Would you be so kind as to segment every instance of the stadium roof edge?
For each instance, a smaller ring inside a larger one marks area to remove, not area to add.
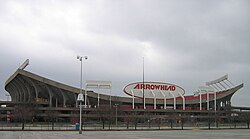
[[[23,75],[32,79],[35,79],[36,80],[52,86],[56,87],[69,91],[76,93],[79,93],[79,88],[78,88],[71,86],[55,81],[41,76],[22,69],[17,69],[15,73],[9,77],[5,83],[5,88],[18,74]]]
[[[6,80],[5,85],[6,86],[18,75],[20,71],[19,70],[21,69],[17,69],[14,73],[15,74],[13,74]]]

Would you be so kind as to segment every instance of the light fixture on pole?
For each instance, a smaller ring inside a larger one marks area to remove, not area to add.
[[[79,123],[80,121],[79,126],[79,134],[82,134],[82,103],[84,100],[82,90],[82,63],[83,57],[86,61],[87,60],[87,56],[81,57],[83,56],[77,56],[77,59],[80,60],[81,64],[81,73],[80,77],[81,75],[80,80],[80,92],[78,96],[77,101],[81,102],[80,103],[80,118]],[[86,95],[85,96],[86,98]]]

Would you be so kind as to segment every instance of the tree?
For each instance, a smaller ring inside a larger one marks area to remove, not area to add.
[[[35,105],[31,103],[18,103],[20,104],[16,104],[14,107],[13,113],[14,117],[14,119],[18,120],[17,121],[22,123],[22,130],[24,130],[25,124],[27,122],[28,122],[32,121],[35,114]]]
[[[105,129],[105,122],[108,121],[109,123],[109,130],[110,128],[110,116],[111,110],[109,105],[102,105],[98,108],[95,109],[97,110],[92,113],[95,113],[100,120],[102,124],[102,129]]]
[[[59,112],[55,110],[51,110],[53,109],[46,111],[45,113],[47,117],[45,119],[49,122],[51,122],[52,126],[52,130],[54,130],[54,125],[57,118],[59,114]]]

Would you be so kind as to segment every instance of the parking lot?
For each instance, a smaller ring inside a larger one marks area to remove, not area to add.
[[[164,139],[168,138],[175,139],[216,139],[248,139],[250,136],[250,130],[248,129],[239,129],[217,130],[200,130],[196,129],[198,130],[168,130],[146,131],[85,131],[81,134],[80,135],[78,131],[0,131],[0,139],[70,139],[68,138],[75,139],[81,139],[85,138],[90,139],[153,139],[151,138],[158,139]]]

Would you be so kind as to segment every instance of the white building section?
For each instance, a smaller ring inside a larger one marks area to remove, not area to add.
[[[143,94],[144,96],[143,106],[145,110],[146,108],[146,99],[153,99],[154,109],[156,109],[158,99],[164,100],[164,109],[168,108],[167,107],[166,102],[167,99],[174,98],[174,109],[176,109],[176,98],[178,97],[182,97],[183,109],[185,109],[185,99],[183,95],[185,94],[185,93],[184,89],[176,85],[167,83],[157,82],[137,82],[128,85],[124,88],[124,92],[129,95],[132,96],[133,102],[133,103],[132,105],[134,109],[134,96],[135,97],[143,99]],[[143,88],[144,90],[144,95],[143,92]]]
[[[132,109],[136,108],[135,107],[135,99],[134,95],[133,90],[131,90],[132,98]]]
[[[134,96],[139,98],[143,98],[143,93],[141,92],[143,87],[144,87],[144,94],[146,98],[150,98],[152,99],[156,98],[157,99],[172,98],[172,96],[170,93],[170,92],[174,94],[175,97],[178,97],[185,94],[185,93],[184,89],[176,85],[167,83],[151,82],[145,82],[144,84],[141,82],[136,82],[138,83],[133,83],[128,85],[124,88],[124,92],[132,97],[131,90],[133,90]],[[151,91],[154,91],[152,92],[156,95],[153,95]]]
[[[226,75],[222,77],[212,81],[206,82],[206,85],[213,88],[219,92],[231,89],[235,87],[235,85],[228,79],[228,75]],[[217,94],[215,90],[214,92],[214,108],[215,112],[217,108]]]
[[[110,81],[101,81],[87,80],[85,86],[87,91],[87,89],[98,89],[97,95],[98,93],[97,100],[98,98],[97,102],[98,101],[97,107],[99,108],[100,104],[100,89],[109,89],[110,91],[110,95],[109,93],[110,99],[110,108],[111,106],[111,100],[112,102],[111,98],[111,94],[112,82]],[[85,102],[87,98],[87,97],[85,94]],[[87,94],[87,93],[88,92],[84,93]]]
[[[185,110],[185,97],[179,92],[178,92],[181,97],[183,101],[183,110]]]
[[[165,94],[161,91],[161,93],[164,97],[164,108],[165,110],[167,106],[166,105],[166,99],[167,99]]]
[[[171,91],[170,93],[174,99],[174,110],[176,110],[176,97]]]
[[[195,95],[199,94],[197,95],[201,96],[199,97],[200,101],[199,99],[200,106],[200,110],[202,110],[202,95],[206,94],[206,95],[207,99],[206,97],[207,105],[207,110],[209,110],[209,106],[210,104],[209,103],[210,99],[209,101],[209,96],[210,94],[214,94],[215,92],[213,88],[209,86],[200,86],[199,85],[198,90]]]

